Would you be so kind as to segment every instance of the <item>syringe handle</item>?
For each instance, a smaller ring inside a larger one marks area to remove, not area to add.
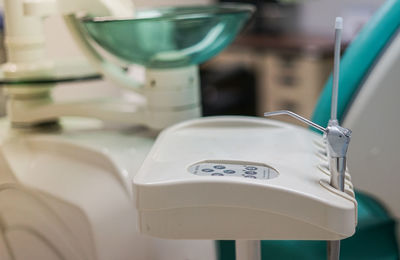
[[[329,160],[330,160],[329,164],[331,176],[330,181],[330,185],[335,188],[341,191],[344,191],[345,187],[345,181],[346,161],[346,157],[330,157]]]

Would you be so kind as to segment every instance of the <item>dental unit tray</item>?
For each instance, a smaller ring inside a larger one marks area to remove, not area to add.
[[[160,135],[134,180],[140,232],[156,237],[174,239],[239,239],[258,240],[262,239],[317,240],[338,240],[351,236],[355,231],[357,219],[357,203],[354,197],[353,185],[347,172],[344,193],[329,185],[330,176],[325,146],[322,136],[304,128],[268,119],[241,117],[210,117],[185,122],[166,129]]]
[[[63,83],[83,81],[98,80],[103,77],[96,71],[95,71],[89,63],[83,59],[76,59],[67,59],[54,61],[54,68],[46,73],[33,76],[28,76],[12,78],[5,76],[3,69],[5,68],[0,66],[0,85],[3,86],[8,85],[12,85],[12,87],[27,87],[28,84],[30,88],[31,87],[43,87],[43,84],[50,84]]]

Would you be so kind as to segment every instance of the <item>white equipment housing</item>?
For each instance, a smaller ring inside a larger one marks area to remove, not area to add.
[[[70,120],[62,120],[63,127],[62,131],[42,132],[31,130],[10,130],[6,120],[0,122],[0,137],[1,141],[0,160],[0,260],[24,260],[29,259],[54,260],[58,259],[73,260],[108,260],[112,259],[125,260],[131,259],[140,260],[191,259],[189,260],[216,259],[214,241],[170,241],[150,238],[139,234],[135,225],[137,215],[134,205],[132,186],[132,179],[154,142],[154,134],[142,128],[108,128],[96,120]]]
[[[330,174],[327,168],[326,151],[322,136],[303,128],[271,120],[241,117],[216,117],[188,121],[166,129],[161,133],[145,161],[134,179],[140,231],[151,236],[174,239],[244,239],[249,240],[272,239],[321,240],[338,240],[351,236],[355,231],[357,219],[357,205],[348,173],[344,192],[338,191],[329,185]]]

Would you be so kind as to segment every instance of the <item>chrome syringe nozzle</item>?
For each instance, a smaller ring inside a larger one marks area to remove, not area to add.
[[[278,110],[280,111],[266,112],[265,111],[264,116],[267,117],[279,115],[287,115],[299,120],[306,124],[319,130],[322,132],[326,133],[326,128],[323,127],[295,113],[291,111],[285,110]]]

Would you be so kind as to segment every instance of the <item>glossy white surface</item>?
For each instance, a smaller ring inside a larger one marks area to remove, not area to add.
[[[0,220],[1,231],[0,248],[5,247],[9,253],[17,259],[132,259],[144,260],[186,259],[201,260],[206,255],[208,259],[213,259],[215,252],[213,241],[169,241],[154,239],[140,235],[136,229],[136,214],[132,193],[132,179],[153,143],[155,135],[143,128],[107,127],[95,120],[71,120],[62,121],[63,130],[57,131],[40,132],[23,130],[8,130],[7,122],[3,120],[0,126],[1,135],[0,174]]]
[[[139,212],[140,230],[144,233],[157,237],[176,239],[244,239],[248,240],[273,239],[337,240],[351,236],[354,232],[357,220],[356,204],[351,186],[346,183],[346,192],[339,192],[329,187],[329,177],[317,167],[325,162],[318,156],[320,148],[316,143],[322,143],[322,136],[306,129],[272,120],[247,117],[210,117],[183,122],[165,130],[161,133],[134,180],[137,205]],[[218,162],[212,171],[222,173],[218,166],[233,164],[245,166],[266,165],[278,171],[278,176],[270,179],[260,178],[248,178],[244,168],[243,176],[223,175],[197,175],[190,172],[190,166],[210,161]]]

